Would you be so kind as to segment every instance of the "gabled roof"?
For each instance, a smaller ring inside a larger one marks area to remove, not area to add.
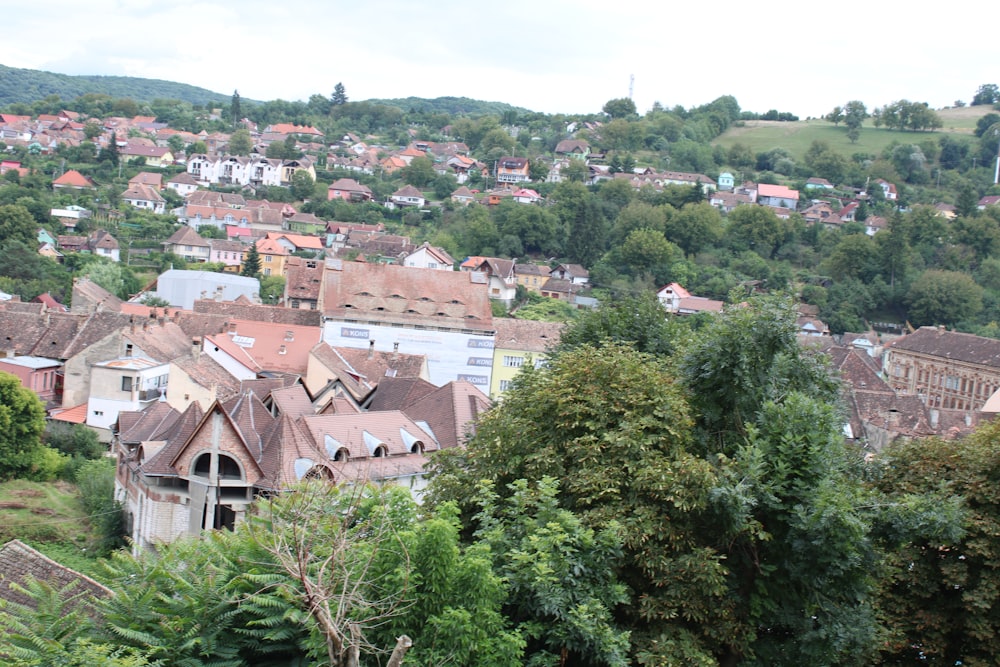
[[[324,315],[337,318],[354,317],[363,312],[370,319],[375,318],[387,322],[419,324],[466,329],[492,331],[492,311],[484,277],[474,272],[427,271],[421,268],[327,260],[324,281]]]
[[[522,320],[511,318],[495,318],[494,323],[496,331],[494,342],[494,349],[511,349],[532,352],[545,352],[558,343],[566,323],[529,320]]]
[[[456,447],[465,444],[468,434],[472,432],[480,415],[492,407],[489,398],[479,389],[467,381],[460,380],[450,382],[405,406],[402,410],[415,420],[428,423],[442,448]]]
[[[913,333],[897,338],[887,344],[886,349],[905,351],[966,363],[983,365],[994,368],[1000,368],[1000,340],[946,330],[942,328],[930,326],[923,326]]]
[[[210,247],[209,240],[200,236],[195,229],[184,224],[164,242],[164,245],[184,245],[198,247]]]
[[[96,186],[92,180],[88,177],[84,176],[75,170],[69,170],[53,181],[53,187],[95,188]]]
[[[409,184],[404,186],[392,194],[393,197],[406,198],[417,198],[424,199],[423,193],[415,187]]]
[[[777,198],[798,200],[799,196],[799,192],[785,186],[770,184],[758,184],[758,195],[761,197],[773,197]]]
[[[30,579],[46,583],[61,593],[69,611],[88,604],[95,598],[105,598],[113,595],[111,590],[87,576],[60,564],[20,541],[15,539],[7,542],[0,549],[0,599],[33,609],[36,605],[35,601],[28,595],[19,591],[17,587],[25,587]]]

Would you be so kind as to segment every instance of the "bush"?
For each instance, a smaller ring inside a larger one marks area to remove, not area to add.
[[[94,459],[102,457],[107,449],[107,446],[100,442],[96,433],[92,430],[82,425],[50,421],[46,425],[42,438],[44,444],[72,457],[80,457],[86,459]]]
[[[114,496],[115,462],[109,458],[102,458],[97,460],[87,461],[79,466],[76,473],[76,481],[84,509],[90,517],[90,522],[95,534],[94,552],[100,556],[105,555],[124,545],[124,515],[121,503],[117,502]]]

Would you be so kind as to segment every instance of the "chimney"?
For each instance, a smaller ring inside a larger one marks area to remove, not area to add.
[[[202,349],[202,341],[201,337],[192,337],[192,356],[195,361],[199,361],[200,357],[200,353]]]
[[[234,322],[230,322],[228,325],[228,334],[231,335],[236,335],[237,331],[237,324]]]
[[[370,339],[369,344],[368,354],[367,358],[372,360],[374,353],[375,341]]]

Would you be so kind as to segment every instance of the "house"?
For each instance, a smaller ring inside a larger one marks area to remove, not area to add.
[[[353,179],[347,178],[340,178],[329,186],[327,193],[328,200],[333,200],[337,199],[354,203],[368,201],[372,201],[372,192],[370,188]]]
[[[869,215],[864,222],[866,235],[873,236],[880,231],[888,228],[888,220],[881,216]]]
[[[92,215],[91,211],[81,206],[75,205],[71,205],[61,208],[54,208],[49,211],[52,217],[71,222],[74,228],[77,221],[84,219],[89,219]]]
[[[429,376],[426,357],[422,355],[403,354],[396,351],[376,351],[370,346],[368,350],[342,347],[332,347],[324,341],[316,345],[310,353],[304,381],[306,388],[318,403],[325,403],[324,394],[332,391],[333,395],[349,398],[353,410],[359,412],[363,403],[368,410],[401,409],[401,404],[394,404],[390,407],[370,405],[369,400],[379,384],[392,380],[418,379],[428,387],[428,393],[437,387],[426,380]]]
[[[487,278],[489,299],[502,302],[509,307],[516,297],[517,281],[515,275],[515,261],[506,259],[486,257],[473,267],[472,271],[484,273]]]
[[[805,183],[805,187],[807,190],[814,189],[820,189],[829,190],[834,188],[833,184],[825,179],[817,177],[809,177]]]
[[[899,393],[920,396],[928,407],[968,411],[980,410],[988,399],[1000,388],[1000,341],[964,333],[949,331],[939,327],[924,326],[912,333],[895,339],[886,344],[883,368],[888,384]]]
[[[261,274],[264,276],[284,276],[284,269],[286,258],[291,254],[285,246],[277,240],[272,238],[264,238],[259,240],[255,243],[260,259]]]
[[[557,156],[582,160],[586,160],[591,152],[589,144],[586,140],[578,139],[566,139],[559,142],[556,146],[554,151]]]
[[[980,199],[977,205],[977,209],[981,211],[985,209],[990,206],[995,206],[1000,204],[1000,195],[987,195]]]
[[[155,296],[167,301],[171,306],[193,311],[196,299],[218,299],[222,301],[234,301],[241,296],[254,301],[259,301],[260,286],[258,279],[232,274],[201,271],[171,269],[158,276]]]
[[[558,342],[565,325],[561,323],[505,318],[496,318],[495,323],[496,331],[493,354],[493,368],[490,397],[495,400],[501,398],[504,393],[509,390],[516,376],[525,365],[532,365],[538,367],[544,364],[547,355]]]
[[[195,402],[182,413],[145,424],[129,415],[129,428],[120,432],[116,451],[120,463],[116,480],[116,496],[123,504],[135,549],[144,549],[207,529],[233,528],[258,495],[276,493],[306,478],[319,478],[343,485],[371,482],[400,484],[419,494],[424,485],[425,454],[440,449],[434,435],[400,411],[345,414],[309,414],[310,404],[300,384],[292,389],[299,397],[275,398],[273,390],[262,398],[251,389],[226,402],[216,401],[205,411]]]
[[[186,198],[190,194],[198,189],[199,185],[192,175],[187,172],[181,172],[167,181],[166,187],[176,192],[181,196]]]
[[[141,184],[130,184],[129,188],[121,194],[121,200],[126,203],[137,209],[150,211],[157,214],[164,214],[166,205],[165,200],[155,188]]]
[[[34,392],[44,402],[48,403],[55,400],[57,381],[62,381],[57,372],[62,368],[62,362],[52,359],[27,355],[0,358],[0,371],[17,376],[22,386]]]
[[[162,362],[146,357],[133,356],[99,362],[92,367],[88,402],[87,425],[93,428],[107,430],[117,421],[119,413],[125,411],[137,411],[148,405],[165,397],[170,362]]]
[[[729,172],[723,172],[718,176],[718,191],[731,192],[734,188],[735,182],[733,174]]]
[[[530,182],[529,166],[529,162],[527,158],[515,157],[502,157],[497,162],[495,168],[496,172],[495,175],[496,183],[500,186],[508,187],[522,183]]]
[[[224,265],[224,270],[236,273],[239,273],[242,267],[243,255],[246,248],[243,243],[239,241],[216,239],[207,239],[209,250],[208,262],[215,263],[220,263]]]
[[[422,207],[426,205],[426,200],[421,191],[411,185],[406,185],[391,195],[390,201],[397,206],[413,206]]]
[[[208,239],[201,237],[194,228],[185,225],[182,226],[164,242],[162,242],[164,253],[171,253],[180,257],[189,262],[206,262],[211,260],[211,245]]]
[[[280,232],[268,232],[265,238],[275,240],[291,253],[299,251],[307,251],[316,254],[322,253],[324,247],[322,239],[316,236]]]
[[[53,189],[73,189],[77,190],[88,189],[96,189],[96,184],[88,177],[84,176],[75,170],[69,170],[53,181],[52,185]]]
[[[174,156],[172,152],[169,148],[146,144],[130,140],[125,146],[120,149],[120,157],[127,162],[133,162],[139,160],[144,160],[144,164],[155,167],[164,167],[172,165],[174,161]]]
[[[589,282],[589,273],[583,266],[576,264],[559,264],[556,268],[551,271],[551,277],[559,279],[567,280],[576,285],[587,285]]]
[[[687,290],[677,283],[671,283],[657,290],[657,298],[668,313],[683,315],[695,314],[702,312],[720,312],[724,306],[723,302],[691,295]]]
[[[431,383],[442,385],[453,380],[467,380],[484,391],[489,388],[491,362],[480,362],[480,357],[489,360],[493,344],[493,321],[486,276],[478,272],[430,271],[411,267],[327,259],[325,263],[323,305],[324,341],[333,346],[389,351],[426,356]]]
[[[541,288],[547,281],[550,278],[551,270],[548,266],[529,262],[524,262],[515,264],[514,271],[517,284],[523,286],[531,292],[540,293]]]
[[[283,302],[286,308],[316,310],[320,307],[322,291],[323,265],[322,260],[290,256],[285,260],[285,286]]]
[[[140,172],[128,181],[128,186],[141,185],[150,187],[157,191],[161,191],[163,188],[163,174],[147,172]]]
[[[406,256],[403,262],[403,266],[449,271],[453,271],[456,260],[441,248],[431,246],[426,240],[422,245]]]
[[[102,229],[98,229],[89,236],[88,243],[89,249],[95,255],[107,258],[114,262],[120,262],[120,246],[118,241],[108,232]]]
[[[785,208],[795,210],[799,200],[799,192],[785,186],[760,183],[757,187],[757,203],[761,205],[773,208]]]
[[[452,201],[463,205],[467,205],[475,202],[475,194],[467,187],[463,185],[453,192],[450,197]]]
[[[513,200],[519,203],[528,204],[533,204],[542,200],[542,198],[535,190],[522,188],[513,192],[512,195]]]
[[[895,185],[881,178],[876,180],[876,184],[881,187],[884,199],[888,201],[896,201],[898,198],[898,193]]]

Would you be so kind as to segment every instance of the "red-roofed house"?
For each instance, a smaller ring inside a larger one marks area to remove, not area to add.
[[[769,184],[758,184],[757,188],[758,192],[757,203],[761,205],[773,208],[785,208],[795,210],[799,200],[799,192],[785,186]]]
[[[358,202],[371,201],[372,197],[372,193],[371,189],[355,180],[348,178],[341,178],[332,183],[328,188],[328,200],[338,199],[351,202]]]
[[[96,184],[88,177],[75,170],[69,170],[53,181],[52,187],[55,189],[92,189],[96,188]]]

